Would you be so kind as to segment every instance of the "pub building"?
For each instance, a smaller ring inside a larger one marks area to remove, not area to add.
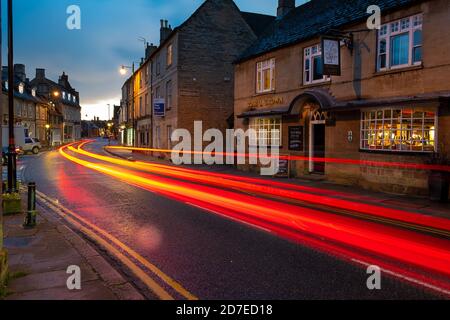
[[[366,161],[414,164],[427,164],[434,155],[449,155],[450,149],[450,28],[445,27],[450,20],[450,0],[418,1],[375,1],[381,10],[381,27],[369,30],[367,9],[374,1],[341,0],[335,1],[313,0],[295,8],[295,1],[279,0],[278,18],[255,43],[235,62],[235,129],[256,129],[260,143],[271,143],[273,133],[282,155],[298,156],[289,165],[290,176],[326,180],[342,184],[358,186],[368,189],[400,194],[428,196],[430,170],[372,165]],[[348,164],[337,161],[322,162],[315,158],[350,159],[363,164]],[[244,170],[257,169],[247,165],[239,167]]]

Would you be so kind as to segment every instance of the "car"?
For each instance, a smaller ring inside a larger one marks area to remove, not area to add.
[[[39,139],[33,138],[28,138],[25,138],[25,143],[23,147],[23,152],[25,153],[30,152],[34,154],[38,154],[42,148],[42,146]]]

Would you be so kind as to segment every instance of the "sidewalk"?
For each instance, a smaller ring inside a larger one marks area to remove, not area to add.
[[[339,199],[352,199],[362,203],[366,203],[375,204],[383,207],[404,210],[413,213],[450,219],[450,203],[441,203],[432,201],[426,198],[397,195],[365,190],[357,187],[340,185],[324,180],[309,180],[298,178],[294,179],[263,177],[253,173],[245,172],[238,170],[231,166],[185,165],[184,168],[207,171],[217,173],[235,175],[246,177],[262,179],[268,181],[275,181],[295,185],[330,191],[327,196]],[[155,158],[145,154],[127,151],[109,150],[104,151],[110,155],[120,157],[120,158],[133,161],[144,161],[173,166],[170,162]],[[342,195],[344,193],[349,196]]]
[[[38,206],[38,227],[26,231],[22,226],[24,214],[4,217],[4,244],[9,253],[9,263],[10,279],[7,290],[6,300],[139,300],[144,299],[139,292],[119,273],[89,244],[78,235],[58,220],[55,214]],[[68,266],[78,266],[81,270],[81,290],[70,291],[67,287],[66,283],[71,274],[66,273]],[[26,204],[23,200],[23,207],[26,208]],[[26,199],[26,193],[22,198]]]

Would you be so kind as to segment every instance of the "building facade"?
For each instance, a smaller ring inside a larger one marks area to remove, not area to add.
[[[40,96],[46,97],[51,104],[52,116],[54,121],[52,121],[52,127],[50,134],[52,138],[52,143],[56,144],[73,142],[81,139],[81,110],[79,94],[70,84],[68,76],[64,72],[59,78],[58,83],[46,78],[45,69],[36,69],[36,77],[29,83],[35,89]],[[61,119],[62,115],[62,120],[61,127],[59,127],[59,122]]]
[[[194,14],[178,27],[173,30],[167,21],[161,20],[159,47],[149,46],[146,53],[146,58],[130,79],[126,81],[122,90],[122,134],[126,144],[131,146],[130,139],[135,140],[134,145],[166,150],[174,146],[171,140],[172,132],[176,129],[186,129],[193,134],[195,121],[202,121],[204,129],[214,128],[223,131],[232,126],[233,114],[234,68],[232,62],[239,57],[248,45],[257,39],[257,35],[275,19],[275,17],[257,14],[241,12],[232,0],[207,0],[196,10]],[[137,128],[135,138],[127,135],[127,133]],[[129,119],[123,119],[126,114]]]
[[[427,164],[433,155],[440,154],[450,156],[450,83],[448,79],[450,68],[450,28],[441,28],[450,21],[450,0],[422,1],[376,1],[382,10],[382,24],[379,30],[367,30],[367,9],[373,2],[351,0],[334,1],[332,7],[320,0],[314,0],[295,8],[295,1],[279,1],[278,20],[236,61],[235,76],[235,114],[236,128],[254,128],[258,133],[258,142],[262,143],[274,140],[284,154],[293,156],[296,160],[290,162],[291,177],[322,177],[331,181],[394,193],[427,195],[429,171],[405,169],[401,167],[372,165],[376,163]],[[321,36],[331,35],[340,40],[341,76],[324,75]],[[249,165],[241,169],[252,169]]]

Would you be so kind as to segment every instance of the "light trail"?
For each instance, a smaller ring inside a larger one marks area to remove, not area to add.
[[[435,280],[442,276],[447,278],[450,274],[450,254],[448,241],[413,232],[367,222],[291,205],[200,185],[173,180],[157,176],[120,169],[80,159],[70,155],[62,148],[59,153],[67,159],[75,163],[113,177],[128,183],[172,198],[181,201],[192,203],[208,210],[219,212],[226,216],[264,228],[291,239],[303,239],[305,234],[321,240],[322,246],[328,246],[330,242],[338,245],[361,261],[361,257],[375,255],[379,257],[376,264],[380,266],[386,265],[385,259],[417,267],[425,271],[416,273],[403,268],[401,270],[417,279],[426,278],[428,283],[433,283],[445,290],[450,290],[450,283],[446,280]],[[354,250],[364,252],[364,254],[356,254]]]
[[[225,188],[236,188],[261,194],[293,199],[319,205],[323,205],[335,208],[361,213],[365,215],[385,218],[408,223],[411,227],[419,225],[439,230],[447,231],[440,233],[450,237],[450,220],[442,218],[427,216],[396,209],[361,203],[329,197],[269,186],[256,185],[252,183],[240,181],[238,176],[233,176],[233,180],[227,177],[210,175],[209,172],[203,171],[183,170],[185,171],[173,170],[174,167],[157,165],[143,162],[132,162],[99,155],[81,149],[86,144],[84,143],[77,149],[69,146],[69,150],[99,160],[115,164],[145,171],[186,180],[194,181]],[[259,179],[252,179],[253,182]],[[427,231],[425,227],[424,231]]]
[[[351,159],[335,158],[323,158],[303,156],[286,155],[274,156],[264,156],[256,154],[250,154],[219,152],[209,153],[211,152],[187,151],[178,151],[166,149],[141,148],[131,147],[111,146],[107,146],[106,149],[131,151],[154,152],[159,153],[178,154],[201,155],[213,155],[227,157],[241,157],[246,159],[250,158],[265,159],[280,159],[292,161],[313,161],[319,163],[331,163],[349,165],[368,166],[377,167],[419,170],[426,170],[450,172],[450,165],[445,165],[421,164],[411,163],[379,161]]]

